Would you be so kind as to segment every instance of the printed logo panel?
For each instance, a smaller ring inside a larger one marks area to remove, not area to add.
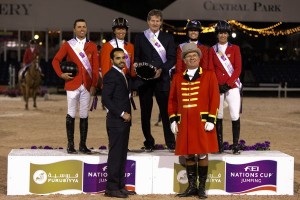
[[[225,162],[220,160],[210,160],[209,162],[208,169],[208,173],[206,183],[206,189],[214,189],[225,190],[225,186],[224,188],[225,182]]]
[[[29,192],[36,194],[45,194],[59,191],[72,189],[77,190],[82,190],[82,161],[74,160],[68,160],[66,161],[59,162],[48,164],[42,164],[44,165],[30,163],[30,181]]]
[[[206,189],[217,189],[224,190],[225,169],[225,162],[220,160],[210,160],[209,163],[208,174],[206,182]],[[186,169],[184,165],[176,163],[174,163],[174,180],[173,191],[177,193],[183,193],[186,189],[188,186],[188,179]]]
[[[83,192],[91,193],[94,192],[104,192],[106,187],[107,177],[107,163],[97,164],[92,164],[84,163],[84,175],[83,188]],[[135,183],[136,165],[136,161],[131,160],[127,160],[125,174],[124,173],[126,188],[133,191],[135,190]]]
[[[238,194],[245,193],[253,192],[263,190],[277,191],[277,186],[276,182],[277,176],[277,162],[270,160],[263,160],[244,164],[234,164],[226,163],[226,171],[227,169],[226,178],[226,192]]]

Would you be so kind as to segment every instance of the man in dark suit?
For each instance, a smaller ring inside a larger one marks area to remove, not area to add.
[[[126,198],[130,195],[136,194],[135,192],[126,190],[124,181],[129,137],[131,122],[131,107],[129,98],[130,92],[128,83],[122,70],[125,65],[125,52],[120,48],[116,48],[111,51],[110,56],[113,66],[104,77],[103,81],[102,102],[107,111],[106,124],[109,142],[108,167],[108,174],[105,195],[111,197]]]
[[[170,81],[169,70],[176,64],[176,48],[174,42],[173,36],[159,30],[163,22],[162,11],[154,9],[148,13],[147,21],[149,28],[142,33],[138,34],[135,40],[135,48],[134,57],[135,63],[142,62],[146,62],[152,65],[157,69],[153,80],[144,80],[138,77],[137,84],[138,91],[140,103],[142,128],[145,139],[144,144],[145,151],[152,151],[155,144],[155,140],[151,133],[150,123],[153,104],[153,95],[155,95],[162,119],[165,142],[169,150],[175,150],[175,139],[170,129],[170,125],[167,112],[168,104],[168,99],[170,88]]]

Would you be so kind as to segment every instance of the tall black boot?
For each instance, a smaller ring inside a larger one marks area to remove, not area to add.
[[[217,119],[216,126],[217,137],[219,149],[219,153],[220,153],[224,152],[223,143],[223,119]]]
[[[86,154],[90,154],[91,152],[91,150],[86,147],[86,143],[88,128],[88,118],[80,118],[80,136],[79,151]]]
[[[67,113],[66,120],[66,127],[68,143],[67,150],[68,153],[71,154],[77,153],[77,152],[74,147],[74,128],[75,118],[73,118],[69,115]]]
[[[240,154],[239,149],[239,145],[238,145],[240,133],[240,117],[238,120],[234,121],[232,121],[232,125],[233,141],[233,149],[232,147],[233,154],[237,155]]]
[[[195,164],[190,166],[186,165],[186,169],[187,173],[188,181],[189,184],[187,189],[182,193],[175,195],[178,197],[187,197],[197,195],[198,191],[196,181],[197,183],[197,165]]]
[[[205,188],[207,176],[208,170],[208,166],[198,166],[198,170],[199,182],[198,192],[198,196],[200,199],[204,199],[207,198],[206,191],[205,193]]]

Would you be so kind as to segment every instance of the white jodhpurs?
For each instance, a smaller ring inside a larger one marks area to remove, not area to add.
[[[221,94],[220,95],[220,103],[217,118],[219,119],[223,119],[224,104],[228,104],[230,115],[232,121],[235,121],[239,119],[240,115],[241,99],[240,92],[239,88],[232,88],[234,89],[230,89],[228,92]]]
[[[68,110],[67,114],[71,116],[73,118],[75,118],[77,107],[78,103],[79,105],[79,114],[80,118],[87,118],[88,116],[88,110],[90,99],[90,94],[82,84],[78,89],[71,91],[67,91],[67,96]]]

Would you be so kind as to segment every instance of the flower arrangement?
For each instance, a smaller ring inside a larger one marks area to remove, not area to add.
[[[245,151],[265,151],[270,150],[270,142],[268,141],[266,141],[262,143],[257,143],[253,145],[248,146],[246,145],[246,141],[244,140],[240,140],[238,145],[240,150]],[[224,142],[223,145],[224,150],[232,150],[233,145],[228,143],[229,142]]]
[[[245,151],[265,151],[270,150],[270,142],[268,141],[266,141],[262,143],[257,143],[253,145],[247,146],[245,140],[240,140],[238,145],[240,150]],[[31,146],[30,150],[31,149],[63,149],[63,147],[58,147],[54,148],[47,145],[45,146]],[[168,149],[166,145],[161,144],[157,144],[154,146],[154,150],[164,150]],[[233,144],[229,144],[229,142],[223,142],[223,146],[224,150],[232,150]],[[98,148],[100,150],[107,150],[108,148],[104,145],[103,145]],[[92,146],[90,149],[94,149]],[[23,149],[25,148],[21,148],[19,149]]]

